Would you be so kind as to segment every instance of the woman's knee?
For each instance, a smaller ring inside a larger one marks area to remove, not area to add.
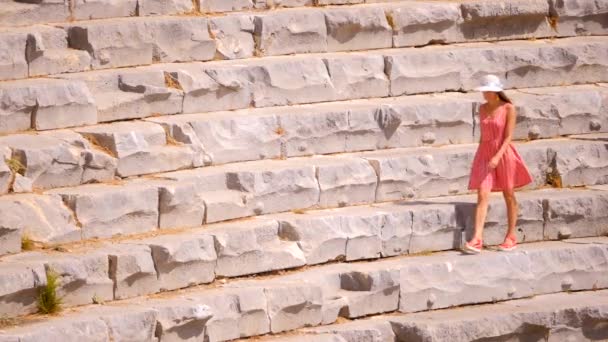
[[[484,204],[488,203],[489,199],[490,193],[489,191],[479,191],[478,194],[478,204]]]
[[[516,202],[515,192],[512,190],[505,190],[507,191],[503,191],[503,194],[505,201],[513,203],[517,203]]]

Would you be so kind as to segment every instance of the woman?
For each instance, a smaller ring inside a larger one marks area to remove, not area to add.
[[[475,90],[482,91],[485,102],[480,108],[479,113],[480,117],[481,135],[480,143],[473,162],[469,186],[469,190],[477,190],[478,194],[473,238],[464,245],[465,252],[477,253],[481,252],[483,246],[482,237],[487,211],[490,192],[495,191],[502,191],[506,202],[508,217],[508,229],[503,243],[499,246],[499,250],[510,251],[517,247],[516,226],[518,212],[514,189],[528,184],[533,180],[526,166],[512,144],[512,138],[516,120],[516,112],[511,100],[504,94],[503,87],[499,78],[493,75],[489,75],[483,78],[482,86]]]

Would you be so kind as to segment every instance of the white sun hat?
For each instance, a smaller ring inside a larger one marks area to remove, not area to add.
[[[503,85],[501,81],[497,76],[493,75],[487,75],[483,77],[481,82],[481,86],[476,88],[475,90],[477,91],[486,92],[500,92],[504,90],[504,89]]]

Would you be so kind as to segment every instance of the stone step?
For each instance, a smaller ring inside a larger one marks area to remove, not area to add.
[[[302,330],[292,336],[269,337],[261,340],[267,342],[302,342],[306,341],[331,342],[353,342],[367,341],[382,342],[405,341],[445,341],[464,342],[482,340],[537,340],[560,341],[601,341],[608,340],[608,330],[605,325],[608,320],[608,290],[550,294],[535,297],[479,306],[464,307],[405,315],[399,314],[376,317],[323,327]]]
[[[70,132],[62,130],[50,131],[37,135],[11,135],[0,138],[0,145],[9,148],[8,159],[14,157],[23,165],[25,178],[19,177],[19,181],[29,181],[36,188],[77,185],[94,181],[104,182],[119,177],[136,176],[202,166],[266,159],[272,159],[396,148],[472,143],[478,140],[479,131],[476,112],[482,98],[477,94],[443,94],[410,96],[308,105],[241,110],[237,111],[152,117],[145,121],[121,122],[72,128]],[[608,87],[584,85],[577,86],[515,90],[507,92],[514,100],[519,113],[514,139],[552,138],[566,135],[608,132]],[[63,177],[55,184],[45,184],[36,180],[37,170],[53,168],[53,160],[49,159],[44,163],[30,163],[36,146],[53,155],[61,155],[60,150],[75,155],[71,160],[83,159],[84,164],[88,155],[103,159],[103,164],[84,165],[89,171],[96,168],[99,177]],[[0,187],[0,193],[31,191],[31,187],[10,186],[10,169]],[[82,113],[83,106],[68,106],[62,114],[71,116],[77,112]],[[44,113],[38,107],[36,117],[40,119],[53,113]],[[22,146],[28,146],[31,150],[25,151]]]
[[[111,301],[209,283],[228,277],[238,277],[326,263],[338,260],[353,261],[457,249],[472,235],[472,218],[476,202],[474,196],[458,196],[450,198],[437,198],[424,201],[385,203],[377,205],[261,216],[250,220],[208,225],[191,229],[170,230],[160,234],[85,243],[3,257],[0,267],[0,282],[8,285],[0,295],[0,315],[21,315],[36,311],[36,288],[45,283],[45,270],[59,273],[61,285],[58,290],[66,306],[90,304],[93,299]],[[552,189],[518,193],[519,208],[518,238],[522,243],[580,237],[608,236],[608,187],[595,190],[562,190]],[[503,241],[507,218],[501,195],[491,197],[485,236],[486,245],[495,245]],[[120,221],[114,219],[114,224],[97,228],[101,237],[120,229],[145,229],[152,224],[141,208],[139,217]],[[111,219],[118,214],[97,209],[99,218]],[[17,218],[24,214],[22,208],[15,205],[11,208]],[[126,203],[123,199],[107,197],[106,202]],[[10,235],[0,236],[10,244]],[[132,188],[123,192],[134,193]],[[199,221],[204,213],[199,211]]]
[[[478,85],[480,76],[487,73],[495,73],[507,80],[507,88],[547,87],[607,82],[608,37],[579,37],[554,40],[516,41],[494,43],[476,43],[420,48],[392,49],[358,53],[322,54],[260,58],[237,61],[216,61],[204,63],[174,63],[135,68],[115,69],[58,75],[56,79],[43,78],[0,83],[0,91],[4,92],[1,130],[6,133],[29,129],[50,129],[162,115],[196,113],[384,97],[393,97],[422,93],[471,90]],[[84,107],[87,115],[80,117],[72,112]]]
[[[561,1],[557,5],[545,0],[518,0],[505,7],[494,1],[477,0],[456,2],[429,2],[409,1],[384,5],[352,6],[336,8],[310,8],[275,11],[240,13],[222,17],[181,16],[140,17],[70,22],[52,27],[36,25],[22,28],[0,30],[0,47],[6,47],[11,54],[0,66],[0,80],[5,80],[64,73],[171,62],[207,61],[214,59],[237,59],[265,56],[410,47],[438,43],[454,43],[516,39],[533,39],[608,34],[608,30],[601,24],[608,20],[608,7],[591,0]],[[112,8],[138,5],[135,0],[118,3],[88,2],[76,2],[74,9],[77,19],[81,12],[102,12],[92,8],[104,6],[104,14],[112,16]],[[127,14],[132,12],[124,8],[118,11]],[[298,30],[290,30],[289,25],[296,25]],[[563,14],[564,18],[564,29],[560,20]],[[39,6],[51,6],[43,1]],[[189,0],[174,0],[183,3]]]
[[[447,252],[424,256],[394,258],[389,260],[352,264],[334,264],[263,279],[229,282],[219,288],[197,288],[164,294],[156,297],[140,298],[97,306],[88,306],[71,310],[57,317],[42,317],[42,323],[34,317],[0,332],[0,341],[21,341],[42,339],[76,341],[84,336],[91,341],[129,340],[138,341],[171,341],[183,339],[221,341],[335,323],[340,316],[351,319],[396,311],[406,313],[464,305],[488,303],[568,291],[598,290],[608,288],[608,238],[593,238],[556,242],[545,242],[522,245],[519,251],[508,253],[490,251],[477,256],[463,256],[457,252]],[[423,316],[418,314],[405,316],[404,320]],[[596,292],[595,298],[603,298],[602,292]],[[441,315],[440,311],[429,315]]]
[[[236,163],[164,173],[122,181],[66,187],[71,180],[111,178],[113,174],[106,173],[115,163],[103,153],[85,153],[75,138],[73,145],[66,144],[55,151],[50,144],[55,140],[39,141],[40,146],[19,147],[27,136],[11,136],[25,160],[41,161],[20,172],[13,182],[29,182],[29,186],[55,188],[40,193],[4,195],[0,197],[1,211],[21,213],[10,208],[36,208],[36,220],[13,220],[10,215],[0,219],[6,229],[45,243],[76,241],[81,239],[108,238],[182,227],[194,227],[206,224],[259,215],[318,208],[329,208],[407,199],[418,199],[467,193],[470,168],[476,149],[474,144],[376,151],[338,155]],[[600,185],[608,183],[608,151],[606,141],[570,139],[547,140],[516,144],[517,148],[528,166],[533,177],[533,183],[527,187],[533,189],[546,186],[567,187]],[[64,142],[72,139],[72,135],[65,135]],[[169,149],[175,146],[160,146]]]

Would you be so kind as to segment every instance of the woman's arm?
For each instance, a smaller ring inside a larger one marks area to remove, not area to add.
[[[494,168],[496,167],[511,143],[516,122],[516,113],[514,105],[509,105],[507,115],[504,139],[502,144],[500,148],[493,158],[491,159],[490,164],[491,167]]]

